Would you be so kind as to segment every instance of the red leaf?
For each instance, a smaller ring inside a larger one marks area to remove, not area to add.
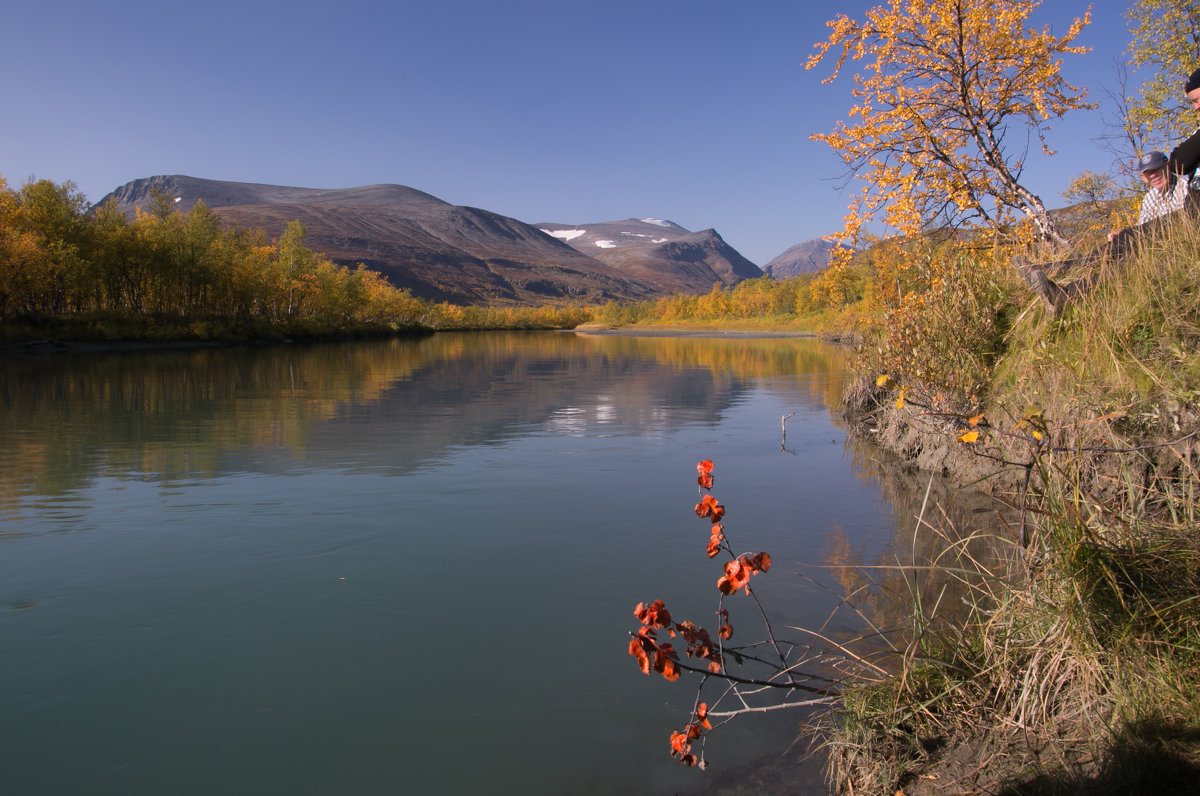
[[[671,622],[671,615],[661,600],[657,600],[648,607],[643,603],[639,603],[635,608],[634,614],[642,624],[649,627],[668,628]]]
[[[725,575],[718,580],[718,588],[724,594],[731,594],[738,589],[748,585],[751,572],[744,564],[743,557],[724,564]]]
[[[705,475],[711,473],[715,465],[712,461],[708,459],[701,461],[697,464],[697,470],[700,475]]]
[[[630,641],[629,649],[629,653],[637,659],[638,665],[643,674],[649,675],[650,671],[650,660],[649,656],[637,638]]]
[[[694,508],[695,513],[700,517],[713,516],[714,518],[713,523],[717,522],[720,519],[716,512],[724,513],[724,509],[718,505],[717,500],[710,494],[706,494]]]
[[[768,572],[772,562],[770,555],[765,552],[760,552],[752,559],[755,571]]]
[[[671,682],[678,680],[680,676],[680,672],[676,664],[674,650],[670,644],[665,644],[658,647],[655,654],[653,667],[655,671],[661,674],[666,679]]]
[[[672,751],[672,756],[681,755],[688,749],[690,745],[686,734],[677,731],[673,731],[670,740]]]

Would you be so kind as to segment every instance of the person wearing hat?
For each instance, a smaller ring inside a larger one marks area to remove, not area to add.
[[[1019,255],[1013,258],[1013,265],[1026,283],[1043,301],[1052,314],[1057,315],[1069,301],[1088,292],[1107,271],[1107,267],[1124,261],[1133,251],[1139,241],[1149,233],[1162,228],[1170,215],[1185,208],[1197,210],[1197,196],[1190,188],[1188,180],[1171,170],[1169,157],[1161,151],[1152,151],[1139,158],[1136,165],[1140,178],[1149,187],[1143,198],[1137,226],[1109,233],[1107,246],[1086,256],[1056,263],[1036,265]],[[1061,285],[1049,277],[1047,270],[1052,269],[1059,274],[1082,269],[1089,269],[1085,275],[1075,281]]]
[[[1141,179],[1149,188],[1143,198],[1138,223],[1143,224],[1154,219],[1183,208],[1188,195],[1189,184],[1169,168],[1169,157],[1161,151],[1153,151],[1143,155],[1136,164]]]
[[[1152,151],[1140,157],[1135,166],[1141,180],[1150,188],[1143,196],[1138,221],[1138,226],[1183,208],[1189,196],[1189,183],[1169,169],[1169,157],[1161,151]],[[1112,241],[1121,235],[1134,232],[1135,227],[1124,230],[1113,231],[1108,234],[1108,241]]]
[[[1170,158],[1170,167],[1172,172],[1189,176],[1195,174],[1200,164],[1200,127],[1191,136],[1173,149]],[[1200,69],[1196,69],[1185,82],[1185,95],[1193,110],[1200,113]]]
[[[1024,257],[1016,255],[1011,262],[1025,282],[1042,300],[1053,315],[1059,314],[1068,302],[1088,292],[1113,265],[1120,263],[1132,252],[1137,242],[1148,233],[1162,228],[1171,214],[1185,208],[1194,213],[1200,212],[1200,174],[1200,129],[1173,149],[1169,158],[1163,152],[1153,151],[1140,157],[1136,168],[1149,189],[1143,198],[1138,224],[1133,227],[1110,233],[1106,246],[1086,256],[1056,263],[1034,264]],[[1200,112],[1200,69],[1196,69],[1185,82],[1185,95],[1193,110]],[[1085,265],[1090,269],[1086,275],[1070,283],[1060,284],[1049,277],[1048,271],[1053,270],[1056,275],[1076,270]]]

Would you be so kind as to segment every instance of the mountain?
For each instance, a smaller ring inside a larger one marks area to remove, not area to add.
[[[564,299],[593,301],[643,299],[659,292],[651,285],[640,283],[522,222],[481,209],[452,205],[432,195],[401,185],[376,185],[329,190],[207,180],[179,175],[137,179],[119,188],[100,201],[114,200],[127,216],[148,205],[157,191],[176,198],[176,208],[186,212],[201,199],[221,220],[244,227],[262,229],[273,239],[281,235],[290,221],[299,220],[306,228],[305,245],[338,263],[352,266],[361,263],[385,275],[392,284],[409,289],[418,297],[462,303],[515,303],[538,304]]]
[[[577,250],[619,270],[630,278],[652,283],[666,292],[706,293],[717,283],[727,286],[744,280],[763,276],[762,270],[731,247],[712,229],[692,233],[672,222],[656,218],[632,219],[577,225],[542,223],[535,225],[544,232],[566,242]]]
[[[364,264],[420,298],[459,303],[500,303],[537,304],[565,300],[586,301],[641,300],[676,291],[707,292],[715,280],[727,285],[762,273],[710,230],[695,234],[668,222],[636,221],[592,225],[619,239],[620,230],[647,227],[663,232],[629,246],[594,246],[587,252],[566,240],[523,222],[482,209],[451,204],[429,194],[402,185],[374,185],[340,189],[318,189],[209,180],[179,175],[140,178],[120,187],[98,202],[114,201],[127,216],[149,206],[157,192],[175,198],[175,206],[186,213],[201,199],[223,222],[262,230],[274,240],[296,219],[306,228],[305,245],[342,265]]]
[[[836,244],[822,238],[816,238],[796,244],[770,261],[762,270],[774,279],[785,279],[820,270],[828,265],[831,253]]]

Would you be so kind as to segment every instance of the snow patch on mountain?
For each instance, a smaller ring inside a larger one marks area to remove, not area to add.
[[[670,222],[662,219],[654,218],[645,218],[641,220],[645,223],[651,224],[664,227],[669,227],[674,225]]]
[[[586,234],[587,230],[581,229],[553,230],[548,230],[542,229],[541,231],[554,237],[566,241],[570,241],[583,235]]]
[[[598,247],[607,249],[616,248],[617,244],[610,240],[597,240],[594,244]]]

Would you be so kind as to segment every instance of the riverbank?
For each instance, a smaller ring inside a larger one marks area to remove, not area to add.
[[[436,334],[438,330],[424,327],[416,327],[408,329],[364,329],[340,333],[335,332],[294,338],[285,334],[257,335],[242,334],[205,338],[170,336],[169,330],[161,330],[155,333],[154,339],[137,338],[95,339],[98,335],[69,328],[39,330],[43,334],[35,336],[27,332],[20,334],[9,331],[7,342],[0,342],[0,356],[46,356],[60,353],[129,352],[152,350],[185,350],[240,345],[279,345],[300,342],[343,342],[348,340]],[[546,330],[594,336],[760,339],[781,338],[821,338],[833,342],[839,342],[813,332],[752,327],[740,328],[714,328],[702,325],[667,327],[640,325],[615,326],[602,324],[583,324],[570,329]]]
[[[583,324],[568,331],[584,335],[603,336],[677,337],[710,338],[818,338],[818,334],[808,331],[782,330],[766,328],[717,328],[700,325],[684,327],[676,326],[664,327],[634,324],[623,326],[614,326],[602,324]]]
[[[919,304],[886,320],[879,339],[862,348],[846,398],[850,429],[912,465],[992,495],[1016,517],[943,532],[948,542],[939,553],[904,564],[916,571],[948,571],[964,585],[965,616],[948,619],[942,599],[913,601],[896,633],[889,677],[867,672],[847,691],[827,726],[833,780],[840,792],[1024,794],[1190,792],[1200,774],[1200,515],[1195,497],[1200,490],[1200,298],[1195,290],[1200,234],[1182,228],[1059,315],[1051,315],[1003,266],[966,260]],[[992,536],[1007,555],[996,565],[974,558],[954,541],[964,536]],[[942,533],[936,504],[923,511],[921,522]]]
[[[295,339],[288,337],[244,337],[201,339],[165,339],[143,340],[129,339],[103,340],[40,338],[0,343],[0,357],[42,357],[63,354],[137,352],[163,350],[197,350],[239,346],[264,346],[289,345],[301,342],[343,342],[351,340],[381,339],[394,336],[423,336],[433,333],[428,330],[413,330],[401,332],[390,331],[376,334],[329,335],[307,338]]]

